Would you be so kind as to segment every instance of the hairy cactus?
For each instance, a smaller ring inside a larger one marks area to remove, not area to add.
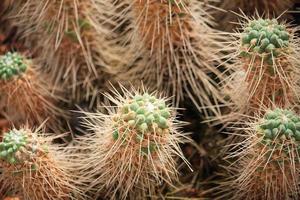
[[[52,1],[44,0],[28,0],[19,6],[11,10],[7,15],[10,23],[18,28],[19,32],[29,45],[30,48],[37,53],[38,59],[43,65],[43,67],[51,77],[54,83],[59,85],[63,83],[69,90],[75,100],[81,100],[91,95],[99,84],[92,83],[97,79],[103,79],[109,76],[106,73],[107,69],[110,64],[109,60],[110,54],[107,53],[112,45],[109,45],[105,36],[107,32],[102,24],[105,19],[101,19],[101,13],[95,5],[92,0],[81,1],[67,0],[56,0]]]
[[[293,111],[276,108],[277,109],[267,111],[263,118],[257,121],[250,126],[245,134],[245,140],[241,143],[236,144],[236,151],[231,152],[229,156],[231,158],[238,157],[238,161],[234,162],[231,166],[232,177],[224,184],[225,194],[229,196],[233,199],[246,199],[253,200],[264,199],[268,200],[291,199],[298,199],[299,195],[299,173],[300,125],[300,117],[296,115]],[[228,185],[234,186],[229,191]]]
[[[229,56],[228,60],[231,64],[233,72],[231,77],[228,82],[227,88],[225,89],[226,93],[237,107],[238,112],[248,114],[260,112],[261,110],[275,106],[283,108],[294,104],[298,99],[298,93],[299,89],[298,80],[300,76],[298,68],[299,64],[299,42],[294,33],[297,30],[285,24],[278,23],[276,19],[265,19],[260,18],[256,19],[247,19],[243,25],[243,30],[233,36],[238,36],[236,40],[232,42],[233,54]]]
[[[154,197],[156,193],[156,187],[160,185],[165,181],[169,183],[177,179],[177,174],[175,156],[179,156],[185,161],[178,144],[183,141],[183,135],[176,130],[177,123],[173,115],[173,109],[167,106],[165,99],[158,98],[153,94],[134,92],[136,93],[128,93],[128,91],[122,91],[126,93],[124,97],[120,95],[116,98],[109,96],[112,102],[116,103],[116,107],[107,107],[109,114],[95,113],[87,113],[86,126],[94,132],[94,136],[81,138],[78,142],[82,149],[89,152],[89,157],[83,156],[80,160],[80,171],[81,179],[89,186],[86,190],[95,190],[97,196],[103,195],[107,198],[130,199],[145,199],[147,196]]]
[[[37,67],[32,64],[34,63],[17,52],[13,53],[9,52],[0,57],[0,80],[1,84],[0,91],[1,96],[0,99],[0,111],[1,115],[17,127],[21,126],[27,123],[30,125],[35,126],[42,123],[48,118],[47,126],[54,129],[57,127],[56,118],[57,114],[64,115],[64,112],[54,105],[60,97],[57,95],[57,89],[51,87],[46,78],[38,71]],[[53,96],[52,92],[55,92],[56,97]]]
[[[128,81],[133,83],[143,81],[147,87],[155,90],[164,91],[169,95],[174,97],[173,101],[177,105],[179,101],[187,98],[191,98],[193,102],[203,112],[203,106],[212,108],[215,103],[212,99],[216,101],[221,99],[215,83],[212,77],[216,75],[222,80],[222,76],[216,66],[219,64],[221,54],[217,50],[223,46],[221,41],[226,36],[222,36],[210,27],[212,22],[205,3],[194,0],[190,1],[180,0],[170,1],[166,0],[158,1],[134,0],[133,2],[124,0],[116,3],[115,8],[124,7],[124,12],[115,11],[116,18],[119,17],[121,22],[120,26],[125,26],[123,34],[119,42],[123,44],[127,47],[124,54],[128,62],[124,65],[117,67],[120,73],[119,78],[122,82]],[[209,96],[215,97],[210,99]]]
[[[58,199],[81,199],[81,193],[75,186],[75,180],[68,170],[69,163],[65,161],[64,154],[61,147],[51,145],[51,142],[54,138],[43,136],[38,136],[39,132],[34,132],[28,129],[13,129],[4,135],[3,141],[0,144],[0,165],[1,169],[0,182],[4,182],[0,187],[0,192],[4,185],[15,195],[21,196],[25,200],[36,200],[47,199],[51,200]]]
[[[229,31],[233,31],[238,21],[238,15],[233,13],[239,13],[241,10],[246,15],[250,16],[256,13],[260,14],[260,15],[264,14],[268,16],[277,17],[283,14],[287,10],[293,7],[295,0],[283,0],[285,1],[279,0],[254,0],[250,1],[244,0],[234,0],[236,1],[228,0],[222,0],[214,4],[225,11],[216,11],[213,16],[221,23],[218,23],[218,27],[225,30]]]

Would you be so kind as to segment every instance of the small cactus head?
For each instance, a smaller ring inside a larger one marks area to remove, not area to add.
[[[275,57],[279,56],[282,52],[284,52],[287,47],[289,47],[289,43],[290,35],[286,28],[286,26],[278,23],[276,19],[266,19],[258,18],[260,19],[250,21],[246,26],[242,35],[242,48],[245,48],[244,54],[245,56],[252,53],[255,53],[259,55],[265,56],[269,59],[272,59],[272,56]]]
[[[26,147],[28,140],[26,133],[25,134],[23,130],[19,131],[15,129],[14,129],[4,135],[3,140],[0,144],[0,159],[2,159],[11,164],[14,164],[20,161],[18,157],[18,153],[24,148]]]
[[[269,111],[265,114],[265,115],[259,127],[260,130],[263,135],[264,141],[269,142],[271,142],[275,140],[282,140],[286,141],[287,140],[292,141],[296,143],[300,143],[300,119],[296,114],[291,111],[283,109],[277,109]]]
[[[159,99],[154,96],[147,93],[142,94],[144,95],[136,94],[131,98],[125,101],[123,105],[119,109],[113,119],[115,128],[113,132],[113,139],[116,140],[121,136],[122,140],[126,140],[126,137],[132,137],[132,133],[134,134],[138,143],[144,143],[146,146],[142,145],[141,149],[143,152],[148,150],[152,151],[156,148],[156,144],[152,143],[150,138],[155,138],[154,134],[158,134],[160,136],[169,133],[169,121],[171,116],[170,109],[166,105],[165,100]],[[143,142],[145,139],[150,139],[150,143],[148,146],[147,142]]]
[[[9,52],[4,55],[0,57],[0,79],[5,80],[11,79],[13,76],[17,76],[21,74],[26,71],[27,66],[26,65],[24,62],[24,58],[19,54],[17,53],[13,53]]]

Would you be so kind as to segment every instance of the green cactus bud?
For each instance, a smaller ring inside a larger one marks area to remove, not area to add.
[[[3,141],[0,144],[0,158],[11,164],[13,164],[17,162],[18,161],[15,155],[16,153],[17,152],[27,144],[27,137],[25,133],[14,129],[4,135]]]
[[[23,57],[17,53],[13,53],[9,52],[4,55],[0,57],[0,78],[4,80],[6,80],[10,79],[14,76],[20,75],[21,74],[26,71],[27,67],[25,63],[25,61]]]
[[[168,120],[170,120],[171,115],[170,110],[166,105],[165,101],[157,98],[147,93],[141,95],[135,95],[130,99],[122,106],[120,108],[117,115],[114,115],[114,127],[121,127],[117,130],[113,130],[112,137],[115,141],[120,137],[132,137],[121,132],[125,129],[129,133],[135,134],[136,141],[143,143],[144,138],[148,139],[149,135],[154,134],[162,134],[168,132],[169,125]],[[144,147],[147,149],[149,147]]]
[[[270,140],[272,145],[272,140],[276,139],[281,139],[286,140],[286,139],[299,141],[300,139],[300,117],[299,117],[294,113],[288,110],[280,109],[274,109],[276,110],[269,111],[266,113],[260,125],[259,124],[260,133],[263,134],[264,141],[267,142]]]
[[[277,20],[273,19],[274,20],[266,19],[257,19],[259,20],[254,20],[249,23],[249,25],[245,28],[241,38],[243,47],[251,46],[254,47],[250,49],[250,52],[255,52],[261,54],[267,54],[274,53],[276,49],[276,54],[273,56],[279,56],[283,49],[289,46],[289,40],[290,36],[284,25],[278,25]]]

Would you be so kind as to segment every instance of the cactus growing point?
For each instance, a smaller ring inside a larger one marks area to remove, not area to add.
[[[3,56],[0,60],[0,77],[5,80],[9,79],[16,75],[19,75],[26,71],[27,66],[24,63],[24,58],[20,55],[16,53],[14,53],[8,52],[7,54]]]

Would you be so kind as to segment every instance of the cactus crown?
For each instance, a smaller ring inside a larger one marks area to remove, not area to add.
[[[247,53],[251,53],[254,52],[260,54],[266,54],[270,57],[271,56],[277,57],[283,49],[289,46],[289,40],[290,36],[288,31],[287,31],[285,26],[278,23],[276,19],[263,19],[259,19],[250,21],[248,25],[244,30],[242,34],[242,47],[247,47]]]
[[[128,125],[137,129],[140,133],[147,132],[152,132],[154,128],[167,129],[168,127],[167,120],[170,118],[171,114],[164,101],[157,98],[146,93],[143,95],[136,95],[130,100],[120,109],[121,117],[124,121],[128,123]]]
[[[7,80],[13,77],[14,76],[19,75],[24,72],[25,72],[27,67],[25,63],[24,62],[24,58],[20,55],[21,54],[8,52],[0,58],[0,78],[4,80]]]
[[[296,114],[291,111],[282,109],[274,109],[276,110],[269,111],[266,113],[260,126],[259,126],[262,131],[261,131],[263,134],[264,140],[284,140],[288,139],[294,141],[300,141],[300,119]]]
[[[0,158],[11,164],[18,162],[18,158],[17,158],[16,154],[19,150],[27,145],[27,136],[23,131],[19,131],[14,129],[4,135],[3,141],[0,144]]]
[[[169,120],[171,116],[170,109],[166,105],[164,100],[158,99],[154,96],[153,96],[146,93],[142,95],[137,94],[130,99],[125,102],[120,108],[117,114],[114,118],[114,126],[113,139],[117,140],[121,135],[122,141],[125,141],[128,133],[135,134],[136,139],[135,141],[140,144],[146,144],[141,146],[141,152],[147,154],[154,151],[156,149],[157,145],[153,138],[152,134],[155,133],[156,137],[165,133],[169,132]],[[150,142],[143,142],[146,138],[150,140]]]

